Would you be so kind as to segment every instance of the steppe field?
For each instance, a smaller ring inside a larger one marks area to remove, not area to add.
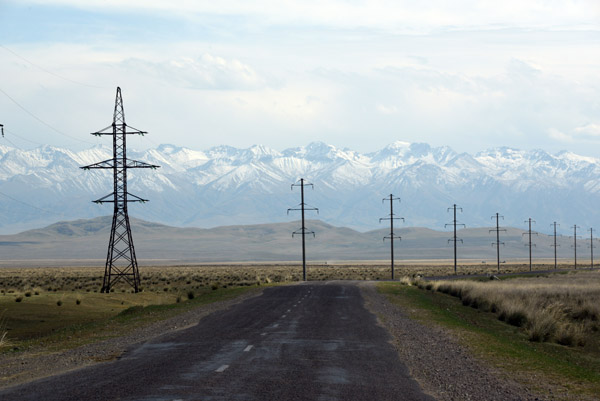
[[[117,285],[110,294],[100,294],[104,269],[97,267],[86,267],[0,268],[0,338],[4,349],[10,345],[17,348],[20,342],[34,341],[57,333],[70,327],[80,326],[106,320],[135,310],[150,309],[161,305],[175,308],[184,303],[210,301],[216,298],[232,296],[254,287],[301,281],[303,267],[290,264],[225,264],[221,265],[154,266],[140,267],[141,283],[141,293],[133,294],[130,287]],[[389,280],[391,266],[378,262],[361,263],[308,265],[307,276],[309,280]],[[395,267],[396,277],[445,276],[453,274],[453,267],[440,262],[427,264],[421,262],[417,264],[400,264]],[[457,273],[467,275],[487,275],[496,273],[496,267],[492,265],[467,264],[459,266]],[[502,272],[511,273],[528,271],[529,266],[524,264],[502,265]],[[534,270],[541,271],[551,269],[552,265],[536,265]],[[582,328],[578,325],[570,330],[577,334]],[[438,283],[435,288],[443,289],[445,284]],[[503,303],[497,301],[498,307],[503,307]],[[484,285],[480,283],[471,283],[467,285]]]

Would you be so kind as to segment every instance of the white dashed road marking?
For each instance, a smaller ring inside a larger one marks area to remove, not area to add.
[[[253,345],[249,345],[242,351],[247,352],[249,352],[253,347]]]
[[[222,372],[226,370],[229,366],[230,365],[223,365],[219,367],[215,372],[221,373]]]

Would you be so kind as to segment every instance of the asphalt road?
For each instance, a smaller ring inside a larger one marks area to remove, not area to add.
[[[412,379],[391,345],[388,333],[376,323],[376,317],[366,310],[358,288],[355,283],[334,282],[330,283],[310,283],[266,289],[262,296],[250,299],[228,310],[205,317],[197,325],[131,349],[118,360],[93,366],[0,391],[0,400],[62,400],[146,400],[151,401],[174,400],[430,400]]]

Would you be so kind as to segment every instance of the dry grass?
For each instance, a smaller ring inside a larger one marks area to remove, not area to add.
[[[496,313],[500,320],[525,329],[531,341],[550,341],[569,346],[584,345],[590,340],[597,339],[600,328],[600,271],[587,271],[528,278],[517,278],[509,280],[480,282],[468,280],[429,282],[418,282],[419,287],[435,290],[460,298],[464,305]]]
[[[239,286],[272,283],[300,281],[302,277],[302,266],[288,264],[232,264],[228,265],[193,265],[160,267],[156,266],[140,268],[142,291],[160,291],[170,293],[177,293],[185,297],[187,291],[203,287]],[[42,292],[99,292],[102,285],[103,267],[75,267],[9,268],[0,268],[0,295],[7,294],[17,297],[38,295]],[[307,269],[308,280],[332,280],[336,279],[355,280],[386,280],[390,278],[390,266],[384,263],[329,264],[308,265]],[[443,265],[397,264],[396,269],[396,276],[443,276],[453,274],[453,266]],[[484,264],[459,265],[458,273],[468,275],[496,273],[495,266]],[[528,265],[521,264],[502,265],[502,271],[506,273],[528,271]],[[118,292],[129,292],[131,288],[125,287],[114,288]],[[536,265],[537,270],[550,269],[550,265]]]

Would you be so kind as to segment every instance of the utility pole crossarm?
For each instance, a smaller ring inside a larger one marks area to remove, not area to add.
[[[149,133],[146,131],[141,131],[129,126],[125,123],[121,123],[120,126],[124,128],[122,134],[127,135],[141,135],[143,136]],[[90,133],[91,135],[96,136],[102,136],[104,135],[111,136],[113,135],[112,130],[116,124],[117,123],[113,123],[113,124],[106,127],[96,132]],[[126,131],[124,127],[127,127],[135,129],[132,131]],[[111,132],[105,132],[109,130],[111,130]]]
[[[127,193],[127,197],[117,198],[117,202],[138,202],[143,203],[150,202],[148,201],[150,200],[139,197],[128,192]],[[97,200],[91,201],[94,203],[101,204],[106,203],[110,203],[115,202],[115,197],[113,192]]]
[[[299,235],[312,234],[314,238],[316,235],[314,231],[309,230],[305,228],[302,228],[297,230],[292,233],[292,239],[295,235]]]
[[[311,207],[305,204],[301,204],[300,207],[296,208],[288,208],[287,210],[288,216],[290,211],[303,211],[301,210],[308,211],[316,211],[318,215],[319,213],[319,209],[314,207]]]
[[[115,159],[111,159],[85,166],[79,167],[84,170],[97,169],[111,169],[115,168]],[[160,167],[160,166],[147,163],[135,160],[131,160],[127,159],[124,166],[127,168],[146,168],[155,169]]]
[[[111,159],[95,163],[90,165],[79,167],[84,170],[97,169],[111,169],[115,168],[114,159]]]

